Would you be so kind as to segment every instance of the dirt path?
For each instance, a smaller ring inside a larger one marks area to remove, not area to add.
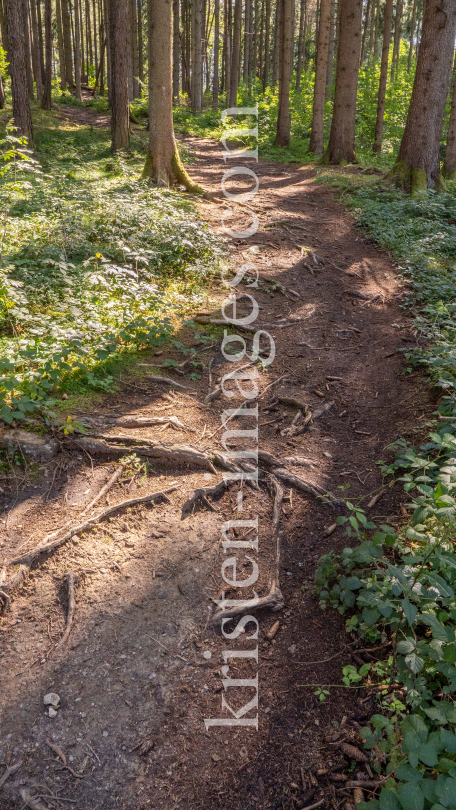
[[[342,666],[352,662],[343,632],[344,619],[333,613],[321,613],[311,589],[314,569],[320,553],[346,546],[340,529],[325,539],[324,530],[335,521],[335,510],[311,495],[295,492],[283,508],[281,582],[286,605],[279,615],[280,629],[271,643],[264,636],[278,616],[267,612],[259,617],[259,661],[230,659],[230,677],[259,678],[259,728],[218,728],[205,732],[204,718],[228,716],[222,708],[223,650],[251,647],[245,639],[227,643],[210,622],[212,600],[221,591],[221,525],[238,516],[234,489],[215,501],[216,513],[200,504],[190,516],[182,517],[181,507],[191,490],[222,478],[191,467],[171,467],[155,463],[147,479],[116,486],[109,495],[112,504],[158,490],[178,480],[179,489],[154,506],[139,506],[74,539],[35,567],[0,626],[2,644],[0,763],[23,762],[0,791],[0,810],[22,808],[21,789],[43,796],[43,807],[85,810],[192,810],[298,809],[323,799],[322,808],[339,808],[349,796],[317,769],[345,762],[338,745],[344,738],[357,743],[356,721],[373,707],[335,687],[321,704],[306,683],[339,684]],[[351,496],[365,495],[380,485],[376,464],[390,442],[409,431],[432,406],[425,384],[417,375],[402,376],[404,363],[397,349],[414,341],[411,324],[399,306],[400,294],[390,259],[369,243],[325,187],[314,185],[312,169],[262,163],[256,168],[261,187],[254,204],[262,227],[252,239],[227,244],[231,257],[239,263],[251,258],[263,277],[273,278],[299,294],[286,297],[265,284],[256,291],[261,320],[274,337],[278,353],[269,373],[258,376],[260,390],[286,373],[287,378],[259,400],[259,446],[276,457],[301,456],[312,460],[313,466],[293,469],[297,475],[338,494],[345,483]],[[3,559],[8,561],[71,518],[77,524],[81,510],[114,469],[114,463],[95,461],[94,471],[83,454],[68,453],[46,467],[47,482],[35,495],[21,492],[0,538]],[[164,389],[145,381],[108,399],[104,410],[121,415],[176,415],[196,433],[165,431],[166,439],[221,450],[219,425],[226,402],[216,398],[210,407],[200,405],[208,391],[207,365],[212,357],[213,384],[232,367],[216,347],[202,355],[207,368],[201,380],[188,382],[197,392],[166,399]],[[187,139],[196,156],[191,174],[214,193],[214,200],[200,204],[204,215],[215,229],[226,206],[215,199],[225,167],[218,144]],[[271,541],[272,501],[265,487],[244,490],[243,520],[259,516],[259,594],[266,591],[274,551]],[[314,413],[324,403],[334,403],[306,432],[290,438],[279,433],[290,424],[297,409],[273,401],[276,395],[304,400]],[[54,647],[64,630],[67,599],[64,573],[71,569],[78,573],[75,620],[68,643],[61,650]],[[373,519],[400,518],[400,487],[388,491],[371,512]],[[50,719],[42,697],[52,690],[60,695],[60,710]],[[134,434],[164,440],[159,428],[138,428]],[[75,775],[65,768],[46,740],[60,747]],[[301,261],[302,244],[315,253],[315,259]],[[344,715],[353,717],[343,730],[337,728]],[[222,300],[224,293],[218,284],[210,293]],[[181,339],[192,341],[190,330]]]

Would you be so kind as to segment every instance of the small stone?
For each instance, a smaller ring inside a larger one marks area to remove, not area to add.
[[[103,731],[103,737],[107,737],[108,736],[108,732],[107,731]]]
[[[288,652],[293,655],[295,653],[296,649],[296,644],[292,644],[288,649]]]
[[[50,705],[48,712],[50,718],[55,718],[57,715],[57,711],[51,706]]]
[[[44,696],[43,701],[44,705],[52,706],[54,707],[58,707],[60,703],[60,697],[57,693],[51,692]]]

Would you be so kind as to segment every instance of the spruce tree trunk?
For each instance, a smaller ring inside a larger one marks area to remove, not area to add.
[[[330,31],[330,12],[331,0],[321,0],[320,7],[319,37],[318,41],[316,69],[314,87],[313,110],[310,143],[310,151],[317,155],[323,154],[324,148],[324,120],[328,55]]]
[[[192,75],[191,79],[192,85],[192,110],[197,115],[202,111],[202,79],[203,75],[202,52],[203,22],[203,0],[193,0],[192,11]]]
[[[130,145],[128,74],[128,44],[127,40],[128,34],[128,17],[127,0],[110,0],[110,37],[111,59],[111,104],[112,108],[111,125],[112,140],[111,145],[111,151],[115,152],[121,150],[129,151]]]
[[[3,81],[2,77],[0,72],[0,109],[3,109],[5,104],[5,95]]]
[[[394,37],[394,43],[392,60],[391,65],[391,82],[394,83],[396,74],[398,68],[400,44],[401,24],[402,18],[403,4],[402,0],[397,0],[396,7]]]
[[[304,60],[303,58],[304,54],[306,26],[306,22],[307,4],[306,0],[300,0],[300,19],[299,23],[298,46],[296,77],[296,90],[299,91],[300,87]]]
[[[65,58],[62,23],[61,10],[61,0],[56,0],[56,23],[59,61],[60,85],[60,89],[65,90],[66,88],[66,71]]]
[[[12,73],[10,72],[9,58],[9,47],[7,31],[6,12],[6,0],[0,0],[0,24],[2,41],[2,45],[5,51],[6,51],[8,64],[7,67],[8,74]]]
[[[250,17],[250,11],[252,3],[252,0],[245,0],[244,10],[244,43],[243,66],[243,81],[247,82],[248,77],[250,68],[249,63],[249,39],[251,34],[249,25]]]
[[[279,103],[278,110],[277,129],[275,143],[279,146],[288,146],[290,142],[291,132],[291,120],[289,99],[292,70],[293,36],[293,0],[277,0],[281,5],[281,12],[280,16],[281,22],[279,33],[280,60],[279,83]]]
[[[276,0],[276,5],[274,21],[274,37],[272,58],[273,62],[272,67],[272,72],[271,85],[274,90],[275,88],[279,77],[280,63],[280,38],[281,22],[282,4],[280,0]]]
[[[237,94],[239,81],[240,71],[241,32],[242,8],[242,0],[235,0],[233,26],[233,36],[231,60],[230,73],[230,86],[228,107],[234,107],[237,105]]]
[[[144,66],[143,43],[142,13],[142,0],[137,0],[138,28],[138,58],[139,80],[139,93],[141,97],[143,93],[144,77]],[[178,21],[178,52],[177,56],[178,68],[179,68],[179,19]],[[179,85],[179,70],[178,71],[178,87]],[[179,96],[176,102],[179,103]]]
[[[335,86],[334,107],[329,142],[321,162],[340,164],[354,162],[356,158],[355,151],[355,129],[359,60],[361,43],[362,21],[362,0],[340,0],[340,14],[339,37]]]
[[[263,88],[264,93],[269,82],[269,64],[270,42],[270,32],[271,10],[271,0],[265,0],[265,30],[264,53],[263,76],[262,78]]]
[[[82,101],[81,82],[81,48],[80,31],[79,0],[74,0],[74,55],[75,77],[75,96],[78,101]]]
[[[410,32],[409,48],[407,68],[407,72],[410,73],[411,69],[412,60],[414,44],[414,37],[416,28],[417,8],[417,0],[414,0],[413,5],[411,21]]]
[[[179,106],[179,52],[180,48],[179,37],[179,0],[173,0],[173,103]]]
[[[31,14],[32,40],[32,57],[33,71],[36,87],[37,99],[41,102],[43,98],[43,83],[41,69],[39,40],[37,18],[36,0],[31,0],[31,6],[30,4]]]
[[[456,0],[425,0],[421,40],[412,95],[403,136],[396,163],[391,173],[398,185],[413,194],[427,188],[440,188],[442,184],[440,169],[439,153],[446,99],[452,66],[456,27]]]
[[[143,175],[159,186],[170,187],[180,182],[188,191],[201,192],[199,188],[192,183],[179,158],[174,134],[172,108],[172,11],[171,0],[148,0],[148,42],[149,64],[149,145]]]
[[[25,45],[24,37],[22,0],[6,0],[6,14],[8,41],[10,49],[8,55],[10,67],[14,125],[18,128],[18,133],[27,137],[29,148],[34,149],[33,128],[30,107],[28,78],[27,80]]]
[[[335,41],[335,0],[331,0],[330,11],[330,29],[327,66],[326,83],[326,96],[329,100],[332,94],[333,72]]]
[[[393,13],[393,0],[386,0],[383,39],[381,66],[378,96],[376,121],[373,148],[374,153],[380,153],[382,148],[384,120],[384,116],[386,97],[386,92],[388,73],[388,62],[390,46],[392,17]]]
[[[81,66],[81,84],[87,83],[87,77],[85,71],[85,67],[86,63],[85,58],[84,28],[82,11],[83,5],[83,0],[78,0],[78,7],[79,29],[80,42]]]
[[[362,40],[360,58],[360,66],[363,64],[365,56],[365,51],[368,29],[369,31],[369,23],[371,15],[371,0],[367,0],[367,4],[366,8],[364,26]]]
[[[74,88],[72,48],[71,29],[69,6],[69,0],[61,0],[62,23],[64,46],[65,60],[66,68],[65,73],[66,81],[70,89]]]
[[[32,54],[30,26],[30,19],[29,0],[23,0],[22,18],[23,24],[22,34],[24,38],[25,58],[26,72],[30,98],[33,98],[34,93],[34,89],[32,65]],[[42,54],[43,52],[42,39],[40,45]],[[42,78],[43,80],[44,68],[42,63]],[[41,10],[38,6],[38,12]]]
[[[138,50],[137,27],[136,0],[130,0],[130,19],[131,31],[130,36],[131,42],[132,58],[133,78],[132,91],[133,99],[137,99],[139,96],[139,84],[138,80],[139,72],[139,55]]]
[[[377,0],[376,7],[375,25],[374,36],[373,58],[374,62],[377,60],[378,56],[379,32],[380,20],[380,1],[382,0]]]
[[[444,163],[443,166],[443,176],[451,180],[456,179],[456,82],[453,77],[453,86],[452,99],[447,138]]]
[[[113,46],[111,41],[112,37],[111,16],[112,18],[111,1],[108,5],[108,0],[102,0],[103,6],[103,16],[105,21],[106,41],[107,39],[106,52],[106,77],[108,93],[108,106],[112,108],[112,102],[113,84],[114,80],[112,77],[112,56]],[[122,45],[122,54],[124,46],[127,49],[127,31],[126,27],[127,23],[127,14],[126,8],[123,15],[125,18],[125,29],[123,33],[123,37],[124,45]],[[127,54],[125,51],[125,60],[127,60]],[[127,65],[125,61],[125,68],[127,71]],[[127,84],[128,82],[128,72],[127,74]],[[128,86],[127,88],[127,98],[128,96]],[[112,122],[111,124],[111,133],[112,131]]]
[[[51,94],[52,90],[52,11],[51,0],[45,0],[45,76],[44,89],[41,107],[46,110],[52,110],[52,98]]]
[[[217,110],[219,101],[219,50],[220,28],[220,0],[215,0],[214,17],[214,52],[213,83],[213,108]]]

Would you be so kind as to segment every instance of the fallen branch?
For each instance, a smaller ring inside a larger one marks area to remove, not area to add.
[[[55,646],[58,648],[62,647],[68,638],[70,633],[75,611],[75,582],[77,581],[77,577],[75,577],[74,572],[70,571],[67,575],[68,593],[68,609],[66,627],[65,631],[61,639]],[[63,765],[67,765],[65,761]]]
[[[164,497],[168,493],[172,492],[179,488],[179,484],[176,483],[163,490],[137,498],[129,499],[106,509],[97,516],[92,517],[68,530],[63,536],[49,543],[39,545],[34,549],[27,553],[11,561],[12,565],[22,565],[29,568],[42,555],[56,550],[75,535],[88,531],[101,521],[121,510],[133,507],[134,506],[147,503],[160,497]]]
[[[88,511],[92,509],[95,504],[108,492],[120,477],[125,469],[125,466],[121,464],[115,471],[105,484],[100,490],[93,500],[89,503],[81,514],[81,516],[85,515]]]
[[[334,506],[338,505],[342,503],[341,499],[336,498],[333,494],[316,484],[313,484],[295,476],[287,470],[283,468],[278,469],[274,469],[274,475],[281,480],[287,483],[294,488],[312,495],[316,497],[325,497]]]
[[[21,766],[22,765],[22,761],[18,761],[18,762],[8,767],[0,779],[0,789],[1,789],[9,777],[15,773]]]
[[[283,489],[277,480],[271,475],[271,482],[274,492],[273,520],[272,525],[272,537],[276,550],[272,576],[270,582],[269,591],[267,595],[260,598],[256,597],[236,604],[232,607],[228,606],[231,600],[224,600],[220,603],[219,608],[212,618],[212,624],[223,625],[223,621],[261,609],[268,608],[275,612],[281,609],[285,605],[279,582],[280,570],[280,558],[281,552],[279,526],[283,499]]]
[[[119,435],[115,436],[103,436],[104,439],[108,439],[113,442],[124,441],[133,442],[137,441],[142,442],[141,446],[133,448],[138,455],[155,458],[177,464],[192,464],[207,470],[215,474],[216,472],[209,457],[190,445],[170,445],[166,446],[159,442],[139,437]],[[129,448],[113,446],[100,439],[91,437],[84,437],[77,440],[72,440],[66,445],[73,449],[84,449],[94,455],[116,455],[121,458]]]

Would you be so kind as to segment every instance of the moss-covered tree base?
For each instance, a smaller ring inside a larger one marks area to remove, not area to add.
[[[351,157],[351,160],[348,159],[342,156],[337,159],[332,159],[328,147],[327,147],[317,162],[317,165],[331,165],[346,166],[352,164],[358,164],[359,162],[355,152]]]
[[[183,185],[188,192],[194,194],[205,195],[204,189],[192,181],[185,169],[180,159],[178,151],[176,147],[167,167],[162,164],[161,171],[156,165],[152,154],[149,150],[146,156],[145,165],[141,177],[149,180],[159,186],[169,188],[178,184]]]
[[[425,170],[420,168],[412,168],[404,161],[397,161],[387,176],[389,179],[393,180],[398,187],[414,196],[418,195],[432,188],[436,191],[441,191],[445,189],[446,185],[444,177],[440,173],[433,186],[429,182]]]

